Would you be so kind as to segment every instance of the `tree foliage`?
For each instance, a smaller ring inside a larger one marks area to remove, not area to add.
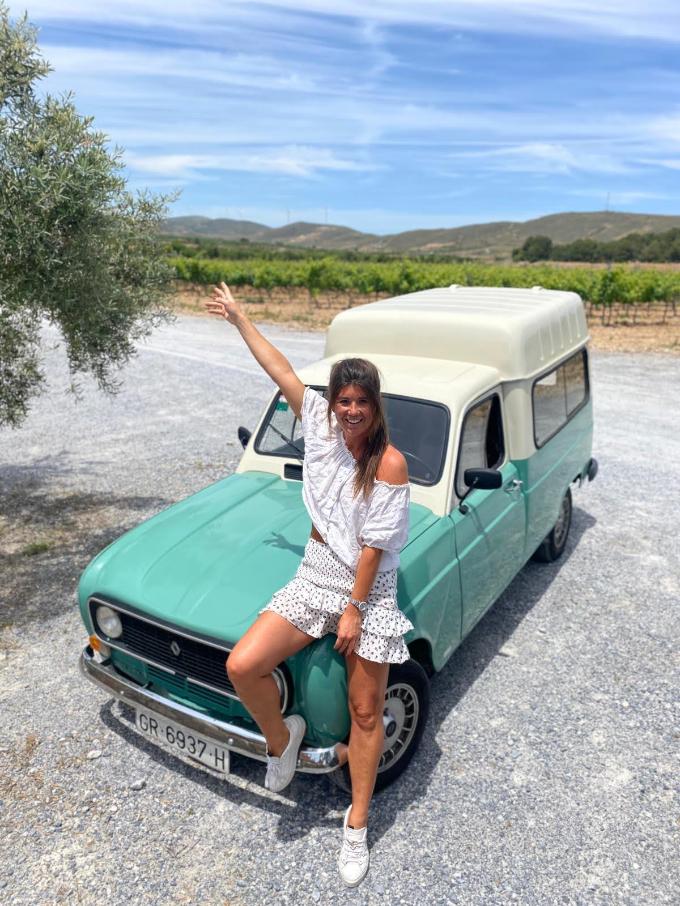
[[[101,389],[111,392],[120,386],[115,371],[133,355],[135,342],[170,316],[162,303],[173,275],[157,236],[170,197],[127,192],[120,149],[108,150],[106,135],[93,129],[93,118],[79,115],[71,97],[39,96],[35,86],[51,70],[37,48],[36,31],[25,18],[12,22],[5,6],[0,3],[0,425],[20,425],[31,399],[45,383],[40,364],[40,328],[44,319],[60,328],[76,390],[78,374],[93,374]]]
[[[589,262],[621,262],[634,261],[664,263],[680,262],[680,229],[675,228],[662,233],[633,233],[616,240],[606,242],[587,238],[578,239],[566,244],[554,244],[546,237],[529,237],[522,247],[513,251],[513,257],[517,260],[535,261],[546,260]]]
[[[550,259],[551,257],[553,246],[552,240],[546,236],[538,235],[540,236],[531,236],[526,239],[522,247],[513,251],[513,258],[533,262]]]

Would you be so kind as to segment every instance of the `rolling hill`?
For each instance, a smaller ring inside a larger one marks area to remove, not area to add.
[[[367,252],[393,252],[397,254],[419,253],[437,253],[484,258],[505,258],[510,256],[512,249],[522,245],[526,238],[533,235],[545,235],[559,245],[583,238],[612,241],[634,232],[660,232],[680,227],[680,216],[644,214],[603,211],[599,212],[575,212],[554,214],[523,222],[504,221],[445,229],[416,230],[387,235],[367,234],[343,226],[297,222],[276,229],[255,222],[192,216],[169,218],[163,223],[162,232],[167,236],[212,238],[228,240],[245,239],[254,242],[333,250],[357,250]]]

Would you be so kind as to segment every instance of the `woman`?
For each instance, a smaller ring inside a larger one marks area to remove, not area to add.
[[[409,485],[406,463],[402,454],[389,444],[377,369],[364,359],[345,359],[332,366],[327,400],[300,381],[287,359],[256,330],[223,282],[206,305],[207,310],[235,325],[258,363],[277,384],[301,424],[305,443],[303,498],[312,522],[311,535],[295,577],[275,595],[230,654],[226,668],[237,693],[266,737],[268,753],[265,787],[278,792],[292,780],[306,725],[301,715],[282,718],[273,669],[287,658],[330,631],[338,636],[334,648],[346,658],[351,729],[348,746],[338,744],[339,763],[348,761],[352,784],[352,803],[345,814],[342,846],[338,862],[341,876],[347,885],[356,886],[368,871],[367,818],[384,739],[382,718],[389,663],[403,663],[409,656],[402,635],[413,627],[396,606],[396,566],[408,532]]]

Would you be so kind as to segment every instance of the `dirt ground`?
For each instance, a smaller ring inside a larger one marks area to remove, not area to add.
[[[622,352],[680,354],[680,308],[675,310],[659,305],[631,313],[630,307],[615,308],[608,313],[609,323],[603,324],[601,312],[588,313],[592,349],[609,352]],[[240,287],[236,296],[243,302],[250,317],[255,321],[263,321],[310,330],[325,330],[334,316],[339,312],[353,306],[386,298],[389,294],[364,295],[344,292],[328,292],[313,299],[306,290],[297,288],[279,288],[269,291]],[[211,294],[208,286],[194,286],[183,284],[171,301],[171,305],[177,312],[207,316],[202,304]]]

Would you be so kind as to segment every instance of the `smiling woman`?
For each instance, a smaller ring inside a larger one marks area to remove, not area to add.
[[[285,357],[257,331],[223,282],[206,305],[207,310],[235,325],[257,361],[278,386],[301,424],[304,443],[303,500],[311,521],[311,535],[294,578],[275,594],[228,656],[227,669],[233,686],[267,740],[266,788],[278,793],[291,782],[307,727],[301,714],[282,715],[279,689],[272,674],[279,663],[329,633],[338,636],[333,649],[345,657],[351,727],[348,745],[337,745],[338,763],[349,762],[353,800],[345,815],[342,847],[338,862],[341,876],[348,886],[356,886],[368,871],[367,818],[384,744],[383,714],[389,666],[410,660],[403,636],[414,626],[397,608],[396,593],[399,552],[407,541],[410,497],[406,460],[390,443],[376,366],[362,358],[344,358],[334,363],[330,373],[328,401],[300,380]],[[277,429],[289,449],[298,447]]]

